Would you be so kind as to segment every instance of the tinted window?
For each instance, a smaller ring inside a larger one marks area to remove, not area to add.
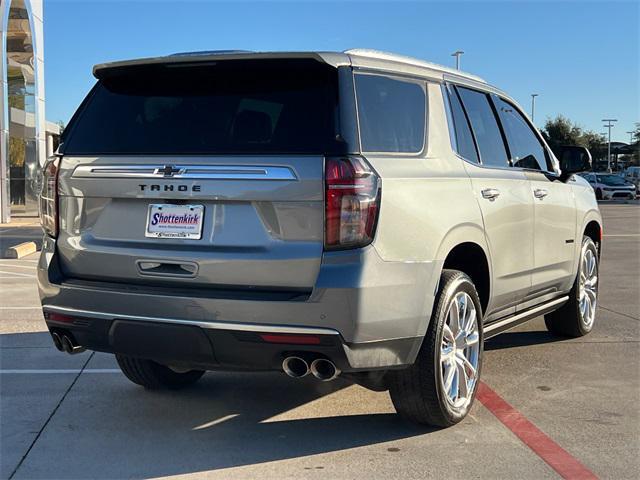
[[[514,106],[502,99],[498,99],[496,103],[508,143],[511,156],[512,164],[515,167],[534,169],[547,170],[546,154],[542,144],[525,119]]]
[[[478,163],[479,161],[472,134],[465,114],[457,94],[451,88],[449,96],[455,131],[457,147],[457,153],[467,159]]]
[[[333,150],[335,142],[334,117],[337,106],[336,70],[314,61],[277,62],[264,60],[252,62],[226,61],[215,65],[182,67],[154,66],[122,69],[99,81],[84,108],[70,126],[68,135],[64,139],[64,152],[70,154],[180,154],[235,153],[320,153]]]
[[[497,121],[487,95],[480,92],[464,88],[458,88],[461,98],[472,127],[479,148],[481,161],[484,165],[504,167],[508,166],[507,154]]]
[[[417,153],[423,149],[425,132],[426,104],[426,99],[424,86],[410,81],[404,81],[376,75],[356,75],[355,82],[357,95],[361,142],[363,151],[378,152],[394,152]]]

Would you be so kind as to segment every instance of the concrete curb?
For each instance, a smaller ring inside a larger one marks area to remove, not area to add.
[[[34,253],[37,251],[37,246],[35,242],[31,241],[32,242],[25,242],[8,248],[4,253],[3,258],[14,259],[18,259]]]

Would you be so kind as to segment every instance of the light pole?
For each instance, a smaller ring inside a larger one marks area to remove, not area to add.
[[[535,123],[535,100],[538,95],[540,94],[534,93],[532,94],[531,95],[532,100],[531,109],[531,119],[532,123]]]
[[[608,146],[607,165],[607,169],[608,173],[611,173],[611,128],[614,126],[613,123],[619,121],[616,119],[602,119],[603,122],[607,122],[608,123],[603,126],[608,129]]]
[[[460,58],[464,53],[464,51],[458,50],[453,53],[450,55],[456,57],[456,69],[459,70],[460,70]]]
[[[630,136],[629,144],[631,145],[633,142],[633,137],[635,132],[633,131],[627,131],[626,134],[627,132]]]

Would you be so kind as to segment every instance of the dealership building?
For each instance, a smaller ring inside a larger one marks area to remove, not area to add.
[[[59,126],[45,121],[44,59],[43,44],[43,0],[0,0],[0,36],[1,40],[0,65],[0,222],[8,222],[12,217],[37,216],[37,195],[39,188],[39,170],[53,150],[54,139],[59,133]]]

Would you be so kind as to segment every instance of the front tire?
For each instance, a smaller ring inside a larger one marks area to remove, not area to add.
[[[433,315],[419,353],[414,364],[403,370],[390,372],[389,390],[392,401],[399,415],[415,423],[446,427],[456,424],[466,416],[473,403],[479,382],[482,360],[483,344],[481,303],[472,280],[462,272],[454,270],[443,270]]]
[[[116,360],[121,370],[129,380],[148,389],[180,389],[188,386],[199,380],[205,372],[201,370],[192,370],[184,372],[177,372],[166,366],[155,362],[151,360],[128,356],[129,355],[116,354]]]
[[[601,189],[597,189],[595,193],[596,199],[598,200],[602,200],[603,198]]]
[[[591,238],[585,236],[583,239],[577,275],[568,300],[562,307],[557,310],[545,315],[545,324],[550,332],[561,336],[578,337],[586,335],[592,330],[595,320],[599,281],[599,263],[597,247]]]

